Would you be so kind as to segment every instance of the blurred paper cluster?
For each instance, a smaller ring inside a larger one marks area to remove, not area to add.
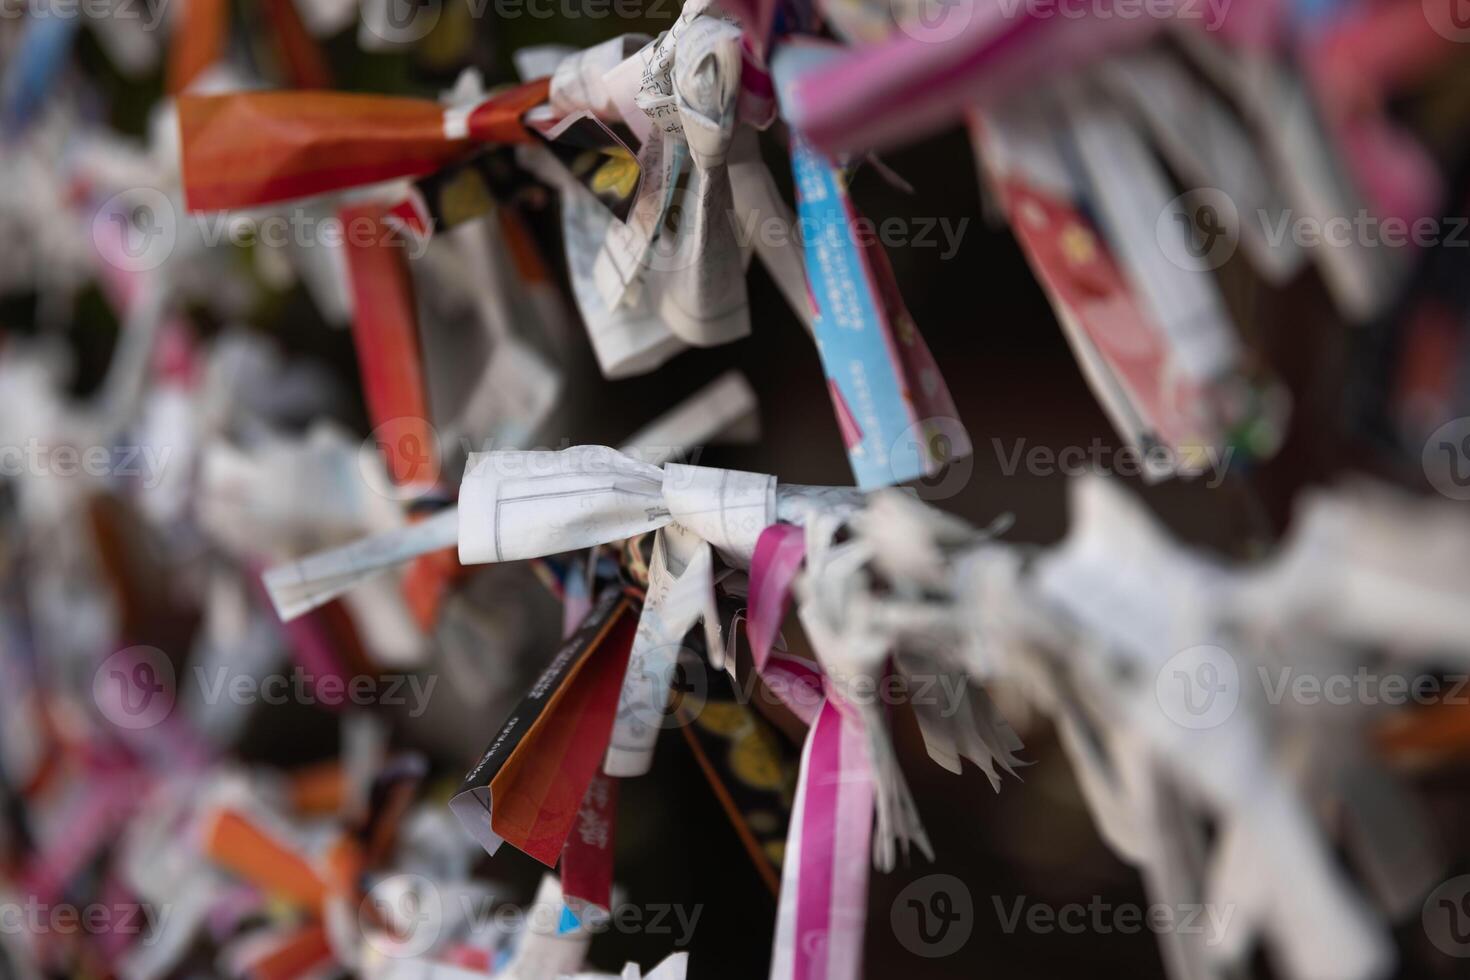
[[[749,980],[1098,976],[1179,980],[1375,980],[1464,976],[1470,956],[1470,5],[1460,0],[0,0],[0,980],[230,978],[253,980]]]

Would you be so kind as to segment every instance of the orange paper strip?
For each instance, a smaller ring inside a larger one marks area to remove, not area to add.
[[[310,908],[319,908],[328,890],[320,877],[307,861],[267,834],[236,811],[225,809],[217,813],[205,831],[205,853],[214,862],[269,892]]]
[[[228,28],[229,0],[184,0],[184,5],[170,42],[167,70],[167,91],[174,95],[181,94],[197,76],[220,60],[224,49]]]
[[[384,207],[366,204],[340,210],[354,308],[353,332],[364,394],[378,447],[394,484],[434,483],[438,475],[437,439],[429,421],[429,409],[422,368],[412,279],[405,251],[383,219]]]
[[[235,93],[211,96],[183,95],[179,101],[183,181],[187,205],[193,211],[249,207],[347,189],[396,178],[425,176],[480,142],[527,142],[531,137],[520,121],[523,113],[546,100],[550,80],[542,79],[496,94],[469,113],[462,126],[446,127],[446,107],[427,100],[359,94],[291,91]]]

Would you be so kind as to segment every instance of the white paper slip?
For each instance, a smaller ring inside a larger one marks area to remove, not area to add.
[[[1174,264],[1168,256],[1174,253],[1160,235],[1178,236],[1177,253],[1189,254],[1188,230],[1159,220],[1174,196],[1160,167],[1126,115],[1105,101],[1071,88],[1063,94],[1070,137],[1089,181],[1089,200],[1098,210],[1103,229],[1135,286],[1155,313],[1182,370],[1201,382],[1220,376],[1234,366],[1240,354],[1235,328],[1213,278]]]
[[[654,530],[671,520],[662,492],[663,472],[659,467],[633,460],[606,446],[582,446],[556,452],[537,451],[477,453],[470,456],[460,491],[458,548],[461,563],[496,562],[542,556],[584,548]]]
[[[365,579],[393,566],[430,552],[454,546],[457,539],[458,517],[455,508],[449,508],[421,521],[269,569],[263,578],[273,604],[283,620],[292,619],[332,600]]]
[[[340,547],[326,550],[268,570],[263,578],[273,604],[283,621],[290,620],[340,596],[380,571],[430,552],[456,546],[459,539],[459,508],[453,505],[420,522],[370,536]],[[657,486],[662,488],[661,464],[728,431],[740,436],[751,436],[756,424],[754,392],[742,375],[733,371],[723,375],[638,432],[629,441],[624,451],[659,475]]]

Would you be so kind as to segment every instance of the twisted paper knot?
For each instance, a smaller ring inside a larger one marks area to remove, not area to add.
[[[761,531],[777,521],[778,482],[770,475],[682,464],[652,465],[605,446],[579,446],[560,451],[502,451],[472,454],[461,486],[458,547],[461,563],[512,561],[586,548],[634,536],[678,522],[740,565],[748,564]]]

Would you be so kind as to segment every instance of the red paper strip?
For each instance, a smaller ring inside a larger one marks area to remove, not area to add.
[[[343,208],[339,214],[345,233],[344,245],[354,306],[353,331],[363,390],[375,436],[391,479],[397,485],[435,482],[439,473],[436,437],[431,426],[422,365],[412,279],[405,252],[384,219],[385,209],[375,204]]]
[[[576,816],[575,826],[567,838],[562,854],[561,881],[564,898],[578,901],[609,910],[613,872],[613,847],[615,839],[618,779],[599,773],[591,781]]]
[[[217,812],[207,827],[204,836],[204,854],[214,862],[264,890],[311,909],[318,909],[328,893],[326,885],[311,864],[284,844],[270,836],[240,813],[226,809]]]
[[[396,178],[422,176],[438,169],[480,142],[524,142],[532,138],[520,122],[522,114],[547,99],[549,80],[542,79],[497,94],[470,112],[462,127],[446,127],[446,108],[429,100],[348,93],[286,91],[233,93],[213,96],[183,95],[179,101],[183,180],[187,206],[194,211],[247,207],[347,189]]]
[[[492,780],[492,829],[498,836],[549,867],[555,864],[574,825],[587,789],[605,756],[638,617],[630,612],[616,617],[605,637],[537,723],[533,731]]]
[[[330,71],[321,48],[305,27],[297,10],[295,0],[264,0],[264,10],[273,30],[276,45],[285,75],[295,89],[330,89],[332,82]]]
[[[170,43],[167,71],[167,91],[174,95],[181,94],[197,76],[220,60],[224,49],[228,28],[228,0],[184,0],[184,5]]]

